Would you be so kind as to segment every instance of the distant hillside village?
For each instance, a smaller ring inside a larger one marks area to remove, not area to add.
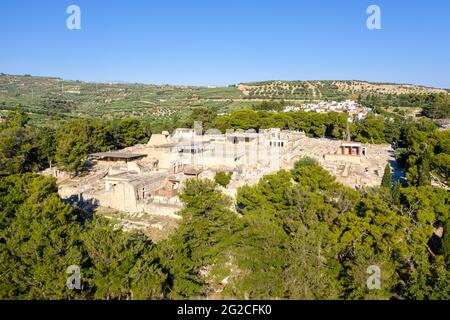
[[[303,111],[310,112],[325,113],[334,111],[335,112],[346,112],[349,116],[348,121],[351,122],[354,120],[362,121],[366,118],[367,114],[370,110],[369,108],[360,106],[357,102],[350,100],[346,100],[342,102],[331,101],[331,102],[326,101],[322,101],[315,103],[310,103],[304,104],[300,106],[294,106],[290,105],[285,107],[283,111],[286,112],[293,112],[302,110]]]

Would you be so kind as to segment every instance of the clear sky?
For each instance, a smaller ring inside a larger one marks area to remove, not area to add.
[[[65,79],[92,81],[121,81],[165,84],[224,85],[248,81],[271,80],[316,80],[335,79],[409,83],[450,88],[450,0],[198,0],[39,0],[0,0],[0,73],[59,76]],[[382,30],[368,30],[366,9],[372,3],[381,7]],[[67,7],[73,3],[81,8],[81,30],[66,29]]]

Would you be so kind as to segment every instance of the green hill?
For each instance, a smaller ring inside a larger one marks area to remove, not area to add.
[[[247,107],[265,100],[284,100],[289,103],[300,103],[304,101],[357,99],[360,94],[387,95],[421,93],[448,92],[444,90],[411,85],[372,83],[361,81],[269,81],[238,84],[226,87],[206,87],[113,83],[94,83],[65,80],[53,77],[41,77],[26,75],[21,76],[0,74],[0,110],[22,109],[31,114],[34,120],[43,121],[50,118],[100,118],[107,119],[129,117],[139,117],[156,119],[174,116],[185,116],[192,107],[202,106],[211,108],[219,112],[225,112],[238,108]]]

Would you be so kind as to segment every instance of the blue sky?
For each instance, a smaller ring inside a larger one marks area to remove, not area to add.
[[[281,79],[296,80],[353,79],[386,82],[410,83],[450,88],[450,0],[266,0],[130,0],[126,1],[112,0],[1,0],[0,5],[0,72],[12,74],[48,75],[87,81],[121,81],[165,84],[224,85],[249,81]],[[366,25],[366,9],[371,4],[379,4],[382,14],[382,30],[367,30]],[[81,9],[81,30],[67,30],[66,25],[66,7],[76,3]]]

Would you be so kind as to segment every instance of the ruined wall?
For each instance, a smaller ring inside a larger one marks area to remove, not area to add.
[[[146,212],[153,215],[156,215],[169,217],[177,219],[181,219],[181,216],[176,213],[182,208],[181,204],[177,205],[173,204],[157,203],[158,202],[154,203],[139,203],[138,206],[137,211],[142,212]]]
[[[333,154],[329,154],[324,156],[325,161],[334,161],[338,162],[360,164],[361,162],[361,158],[362,157],[353,155]]]
[[[116,186],[112,186],[109,191],[96,195],[94,197],[98,200],[98,204],[101,206],[107,207],[127,212],[137,212],[138,210],[135,192],[134,188],[128,184],[117,184]]]

